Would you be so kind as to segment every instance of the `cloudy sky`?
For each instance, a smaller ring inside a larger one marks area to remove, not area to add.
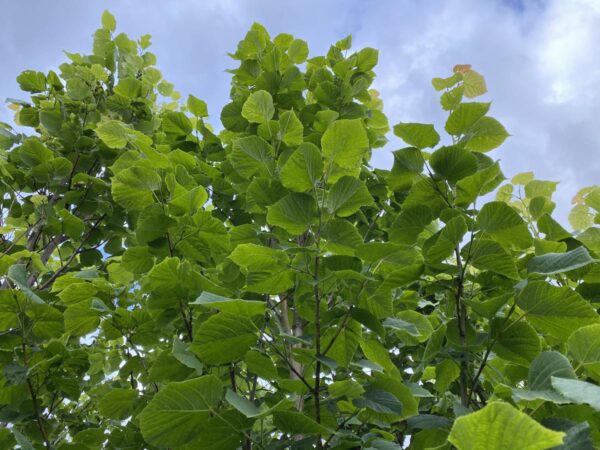
[[[118,29],[135,38],[147,33],[153,35],[153,49],[162,73],[186,97],[189,92],[207,101],[212,121],[217,127],[220,109],[227,101],[230,77],[224,70],[235,65],[225,53],[233,51],[253,21],[264,24],[273,36],[285,31],[308,41],[312,56],[323,54],[332,43],[352,33],[355,47],[371,46],[381,50],[376,83],[385,102],[385,111],[393,125],[399,121],[435,123],[438,130],[443,129],[444,117],[430,83],[432,76],[448,76],[456,63],[469,63],[487,78],[489,92],[483,100],[492,101],[491,114],[500,120],[512,135],[506,143],[490,155],[502,159],[503,172],[509,177],[521,171],[534,170],[537,178],[561,181],[556,196],[559,217],[565,222],[571,198],[581,186],[600,184],[600,0],[594,0],[243,0],[124,0],[114,1],[20,0],[3,2],[0,32],[0,98],[22,97],[14,78],[24,69],[48,70],[56,68],[65,58],[61,51],[90,52],[93,31],[98,27],[102,11],[107,8],[117,17]],[[376,154],[374,163],[382,168],[391,166],[391,152],[401,144],[392,138],[390,145]],[[10,112],[3,104],[0,110],[0,120],[10,121]]]

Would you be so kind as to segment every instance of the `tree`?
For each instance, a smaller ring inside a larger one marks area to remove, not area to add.
[[[207,124],[207,104],[190,94],[185,104],[156,68],[148,35],[136,41],[115,32],[116,21],[105,11],[90,55],[70,54],[59,74],[25,71],[17,79],[31,100],[10,100],[18,129],[1,123],[2,220],[0,314],[0,411],[2,448],[89,449],[111,448],[230,449],[381,449],[412,448],[504,449],[589,448],[600,444],[600,325],[595,303],[600,300],[600,187],[582,189],[571,217],[577,233],[569,233],[552,217],[554,182],[535,180],[532,173],[519,174],[507,183],[496,160],[487,155],[509,136],[503,126],[487,114],[491,104],[471,100],[487,91],[483,77],[466,65],[456,66],[450,78],[432,80],[447,116],[447,146],[431,124],[399,123],[392,130],[410,146],[396,151],[390,171],[369,166],[370,153],[384,146],[390,128],[377,92],[371,89],[379,53],[370,47],[352,53],[350,36],[338,42],[324,56],[310,57],[307,43],[284,33],[272,38],[262,26],[254,24],[231,56],[240,64],[232,72],[231,102],[221,112],[222,131],[217,133]]]

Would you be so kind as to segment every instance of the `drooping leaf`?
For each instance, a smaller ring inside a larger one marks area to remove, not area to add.
[[[166,387],[156,394],[139,416],[141,432],[146,440],[154,445],[165,447],[181,446],[193,440],[199,431],[207,428],[209,418],[215,410],[222,397],[222,386],[220,380],[215,375],[207,375],[202,377],[180,382],[169,383]]]
[[[450,146],[448,147],[443,147],[437,150],[431,155],[430,162],[431,166],[437,174],[449,180],[450,182],[455,183],[459,180],[475,173],[478,167],[477,158],[469,151],[464,148],[456,146]]]
[[[511,279],[519,279],[515,263],[508,251],[497,242],[489,239],[476,239],[471,243],[466,245],[461,251],[463,258],[467,258],[473,266],[481,270],[488,270],[505,276]]]
[[[490,105],[489,103],[482,103],[472,102],[470,103],[461,103],[456,109],[452,111],[445,125],[445,129],[449,134],[457,136],[467,133],[471,128],[475,124],[488,112]]]
[[[323,164],[322,157],[318,148],[313,144],[307,142],[300,145],[288,159],[281,169],[280,175],[282,184],[289,189],[298,192],[306,192],[315,188],[317,182],[323,174]]]
[[[321,140],[322,150],[325,157],[330,165],[334,163],[342,168],[351,170],[359,167],[369,148],[369,143],[367,135],[361,122],[359,119],[342,119],[334,122],[329,126],[323,135]]]
[[[600,411],[600,387],[594,384],[575,379],[567,379],[553,376],[551,379],[552,387],[561,394],[573,402],[581,404],[588,404],[597,411]]]
[[[535,391],[543,391],[552,389],[551,377],[570,378],[575,378],[574,370],[566,357],[560,353],[555,351],[545,351],[540,354],[531,364],[529,369],[528,382],[529,389]]]
[[[223,311],[210,317],[210,318],[200,324],[195,330],[194,340],[189,349],[196,354],[204,363],[216,365],[234,361],[242,357],[256,341],[258,330],[256,326],[247,316]]]
[[[311,418],[304,414],[292,411],[276,411],[273,415],[273,422],[276,427],[283,432],[289,433],[293,435],[303,434],[306,435],[319,434],[323,436],[327,436],[332,433],[325,427],[319,424]]]
[[[540,256],[536,256],[529,261],[527,267],[529,273],[538,273],[548,275],[566,272],[580,268],[592,263],[597,262],[589,254],[586,248],[582,246],[565,253],[548,253]]]
[[[517,298],[517,304],[524,312],[528,320],[538,329],[543,332],[565,340],[569,337],[571,333],[582,326],[598,323],[598,315],[592,306],[577,293],[566,287],[557,287],[542,281],[534,281],[528,283]]]
[[[138,398],[138,393],[132,389],[117,388],[112,390],[102,397],[98,403],[98,410],[101,415],[113,419],[123,420],[130,416],[136,406],[136,401]]]
[[[301,122],[293,111],[286,111],[279,117],[279,127],[282,141],[289,146],[295,146],[300,145],[303,141],[303,126]]]
[[[369,205],[373,203],[373,199],[371,196],[365,183],[353,177],[346,176],[341,178],[331,187],[327,200],[328,209],[333,213],[341,217],[345,217],[354,214],[360,207]]]
[[[488,234],[502,244],[510,247],[514,245],[519,248],[527,248],[532,245],[532,238],[527,225],[515,210],[503,202],[495,201],[484,204],[477,217],[477,222],[482,232]]]
[[[295,235],[301,235],[316,219],[317,206],[313,197],[307,194],[297,193],[290,193],[273,205],[268,208],[267,220],[271,225],[278,226],[284,229],[289,233]]]
[[[260,90],[251,94],[244,103],[242,108],[241,115],[250,122],[255,123],[264,123],[272,119],[275,112],[272,96],[266,91]]]
[[[435,147],[439,143],[440,137],[438,133],[435,130],[433,125],[414,123],[401,123],[394,126],[394,134],[404,140],[409,145],[418,149],[431,148]]]
[[[459,450],[474,450],[478,449],[501,450],[511,450],[517,448],[525,450],[541,450],[561,444],[565,433],[557,432],[545,428],[522,412],[503,402],[493,402],[476,412],[460,417],[455,421],[448,439]]]

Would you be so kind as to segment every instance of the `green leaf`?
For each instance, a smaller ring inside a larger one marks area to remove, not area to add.
[[[517,305],[522,309],[530,323],[539,330],[562,340],[566,340],[572,332],[583,326],[598,323],[598,315],[592,306],[576,292],[567,287],[557,287],[542,281],[534,281],[528,283],[517,297]]]
[[[359,397],[364,393],[364,389],[357,381],[351,380],[343,380],[339,381],[336,381],[328,385],[328,390],[330,394],[333,398],[338,398],[345,397],[350,399]]]
[[[600,228],[588,228],[588,229],[577,235],[577,240],[581,242],[589,249],[597,255],[600,255]]]
[[[230,389],[227,389],[225,397],[227,401],[232,406],[240,412],[246,417],[250,418],[259,416],[265,412],[258,407],[254,403],[243,397],[242,397],[235,392]]]
[[[201,374],[203,369],[203,364],[198,360],[194,354],[187,350],[188,345],[182,341],[177,338],[173,339],[173,345],[171,353],[172,356],[184,365],[190,368],[195,369],[198,374]]]
[[[533,391],[541,391],[552,390],[551,377],[571,378],[575,378],[575,373],[568,359],[562,354],[556,351],[545,351],[532,361],[529,369],[528,382],[529,389]]]
[[[298,192],[306,192],[314,189],[318,180],[323,176],[323,161],[319,150],[314,144],[306,142],[301,144],[292,154],[281,168],[280,175],[283,186],[291,190]]]
[[[550,214],[555,210],[556,205],[550,198],[546,197],[535,197],[530,200],[529,205],[529,211],[531,212],[531,216],[537,221],[542,215],[546,214]]]
[[[363,243],[363,239],[354,225],[349,221],[341,219],[330,219],[325,225],[322,232],[322,236],[326,241],[326,249],[334,254],[347,255],[351,256],[355,254],[355,248]]]
[[[418,414],[418,402],[413,395],[411,391],[406,385],[402,383],[396,375],[390,376],[375,371],[372,375],[369,389],[372,390],[376,389],[388,392],[398,399],[402,404],[402,414],[387,414],[377,413],[369,410],[365,411],[365,416],[370,420],[375,420],[390,423],[395,422],[404,418],[410,417]]]
[[[485,94],[487,91],[486,83],[483,76],[477,72],[473,70],[468,70],[462,74],[463,84],[465,91],[465,96],[469,98],[473,98]]]
[[[135,230],[138,244],[142,245],[150,242],[162,237],[165,237],[169,229],[177,225],[177,222],[169,216],[165,215],[164,210],[160,204],[152,204],[146,208],[140,213]]]
[[[272,225],[281,227],[289,233],[293,235],[300,235],[305,232],[308,228],[316,219],[317,206],[313,197],[307,194],[297,193],[290,193],[273,205],[268,207],[267,222]]]
[[[287,263],[288,259],[284,252],[280,250],[251,243],[245,243],[237,246],[229,256],[229,257],[234,263],[247,270],[251,270],[255,267],[266,268],[264,267],[282,265]]]
[[[236,299],[232,299],[208,292],[203,292],[194,302],[188,303],[192,305],[199,305],[215,309],[226,312],[242,314],[249,317],[256,316],[260,316],[264,314],[266,309],[266,303],[263,301]]]
[[[457,205],[464,206],[473,203],[478,197],[494,190],[504,179],[504,177],[500,170],[498,162],[497,162],[477,172],[458,181],[456,185],[457,194],[456,201]]]
[[[361,164],[369,149],[369,140],[365,130],[360,119],[342,119],[334,122],[329,126],[321,138],[321,142],[323,153],[329,165],[334,163],[343,168],[352,170],[358,168]]]
[[[327,200],[327,207],[332,213],[342,217],[346,217],[351,215],[358,211],[361,207],[371,205],[373,201],[368,189],[364,182],[353,177],[346,176],[341,178],[330,188]]]
[[[249,96],[244,103],[242,108],[241,115],[250,122],[255,123],[265,123],[273,118],[275,111],[271,94],[264,90],[260,90],[249,95]]]
[[[357,58],[356,63],[359,70],[364,71],[368,71],[373,69],[377,65],[378,61],[379,53],[377,49],[366,47],[357,52]]]
[[[431,166],[437,174],[446,179],[452,183],[456,183],[457,181],[475,173],[478,168],[478,162],[476,157],[469,151],[461,147],[454,146],[443,147],[434,152],[431,156],[430,161]]]
[[[537,333],[534,328],[525,321],[515,321],[504,324],[504,319],[496,318],[493,323],[492,328],[497,339],[496,344],[493,348],[494,352],[500,357],[508,361],[527,367],[541,351],[541,344]]]
[[[454,73],[453,75],[447,78],[432,78],[432,84],[435,90],[438,91],[445,89],[448,89],[452,87],[463,79],[463,73]]]
[[[91,300],[89,301],[83,301],[68,307],[64,313],[64,318],[65,332],[75,337],[83,336],[96,330],[100,322],[100,318],[97,312],[91,309]]]
[[[490,151],[500,146],[506,139],[509,135],[503,125],[495,119],[490,117],[482,117],[469,129],[469,137],[466,142],[465,147],[466,149],[479,152],[485,152]]]
[[[526,172],[523,172],[515,175],[511,180],[511,184],[521,185],[525,186],[526,185],[531,181],[534,179],[534,173],[530,171]]]
[[[104,10],[103,14],[102,15],[102,27],[110,31],[115,31],[116,27],[116,21],[114,17],[108,10]]]
[[[455,109],[459,105],[463,98],[464,91],[465,89],[463,85],[461,85],[443,93],[440,99],[441,107],[446,111],[450,111]]]
[[[22,90],[34,93],[42,92],[46,90],[46,79],[45,75],[41,72],[30,70],[25,70],[16,79],[19,85]]]
[[[418,205],[408,208],[403,208],[394,221],[389,231],[390,235],[390,240],[394,242],[406,244],[411,244],[416,241],[417,237],[435,218],[432,210],[428,207],[424,205]]]
[[[149,248],[144,246],[145,247],[130,247],[122,254],[121,261],[122,267],[135,274],[145,273],[152,268],[154,263],[152,254],[150,252]]]
[[[268,381],[278,378],[278,372],[271,358],[255,350],[250,350],[244,357],[245,362],[249,371]]]
[[[30,440],[24,435],[17,430],[13,428],[12,432],[16,441],[20,448],[20,450],[35,450],[35,448],[32,444]]]
[[[233,150],[230,157],[233,168],[244,178],[249,179],[257,175],[271,176],[274,171],[274,148],[263,139],[257,136],[248,136],[234,141],[233,146]]]
[[[198,432],[206,429],[209,424],[209,420],[222,398],[222,383],[215,375],[207,375],[202,377],[180,382],[169,383],[158,392],[154,396],[139,416],[140,428],[145,440],[149,443],[161,447],[176,447],[181,446],[197,438]]]
[[[388,288],[392,289],[404,286],[420,279],[425,269],[424,264],[408,264],[399,269],[395,269],[388,273],[381,288]]]
[[[11,430],[7,428],[2,428],[0,431],[0,445],[2,448],[11,449],[15,447],[16,441],[11,431],[17,431],[15,430]],[[25,450],[28,448],[23,446],[21,444],[21,448]],[[29,448],[33,448],[32,446]]]
[[[448,440],[459,450],[511,450],[515,449],[526,450],[543,450],[553,446],[561,445],[565,433],[557,432],[545,428],[533,419],[508,404],[500,402],[493,402],[476,412],[457,418],[451,430]]]
[[[138,397],[138,393],[135,389],[114,388],[101,398],[97,405],[99,414],[109,419],[123,420],[130,416],[135,409]]]
[[[29,138],[24,141],[19,150],[19,157],[27,166],[32,167],[36,166],[54,158],[53,152],[49,149],[37,138]]]
[[[481,270],[488,270],[502,275],[515,280],[519,280],[519,275],[513,258],[508,251],[497,242],[489,239],[476,239],[471,243],[467,244],[461,251],[462,258],[468,258],[471,265]]]
[[[394,330],[404,331],[413,336],[418,336],[421,334],[415,325],[411,323],[404,320],[398,319],[391,317],[389,317],[383,321],[383,327],[390,328]]]
[[[33,304],[45,304],[44,300],[41,298],[29,288],[28,277],[27,272],[27,268],[25,264],[13,264],[8,270],[7,276],[18,287]]]
[[[572,333],[568,339],[567,344],[567,348],[569,353],[577,364],[583,367],[597,380],[600,378],[600,324],[594,324],[579,328]]]
[[[331,346],[327,355],[342,367],[348,367],[352,361],[362,336],[362,330],[360,324],[355,321],[349,321],[339,334]],[[333,339],[334,334],[334,330],[332,327],[327,334],[323,338],[324,345],[329,346],[330,339]]]
[[[279,120],[279,127],[281,135],[281,139],[287,146],[297,146],[303,143],[303,126],[301,122],[293,111],[286,111],[281,114]]]
[[[199,99],[194,96],[190,94],[187,100],[187,108],[194,116],[202,118],[204,117],[208,117],[208,109],[206,104],[203,100]]]
[[[525,189],[526,198],[532,199],[536,197],[543,197],[550,198],[555,191],[558,184],[558,182],[538,180],[530,180],[525,186],[524,191]]]
[[[291,60],[295,64],[301,64],[306,61],[307,57],[308,57],[309,51],[307,43],[303,40],[299,39],[294,39],[291,43],[288,49],[287,53]]]
[[[215,365],[223,364],[235,361],[241,358],[249,349],[252,345],[256,343],[258,328],[248,317],[240,314],[225,312],[221,312],[212,316],[194,329],[194,341],[190,346],[190,350],[196,354],[204,362],[208,364]]]
[[[99,124],[95,131],[98,136],[108,148],[119,149],[126,147],[128,143],[132,143],[142,145],[149,145],[152,143],[150,138],[142,133],[131,128],[116,120],[109,120]]]
[[[86,282],[76,282],[69,285],[58,294],[59,297],[64,304],[70,306],[85,300],[90,300],[98,291],[96,287],[92,283]]]
[[[193,130],[192,124],[186,115],[181,112],[168,112],[162,117],[162,121],[163,129],[165,133],[179,137],[183,137],[189,135]]]
[[[224,106],[222,110],[220,115],[220,119],[224,126],[227,130],[236,132],[240,132],[244,131],[249,124],[247,120],[242,116],[242,106],[237,102],[231,102]]]
[[[425,342],[433,332],[433,328],[427,317],[415,311],[400,311],[394,318],[388,318],[384,320],[383,325],[386,327],[394,329],[395,333],[408,345],[415,345],[421,342]]]
[[[508,294],[503,294],[486,299],[479,300],[473,299],[464,299],[465,303],[471,307],[475,312],[481,316],[489,319],[493,317],[499,310],[503,306],[507,304],[512,297],[512,293],[506,293]]]
[[[462,135],[470,131],[471,127],[484,116],[488,112],[490,105],[489,103],[484,103],[472,102],[470,103],[461,103],[450,115],[446,122],[445,129],[448,134],[458,136]]]
[[[434,126],[429,124],[409,123],[399,123],[393,127],[394,134],[404,140],[409,145],[418,149],[431,148],[435,147],[440,142],[440,136],[435,130]]]
[[[548,275],[566,272],[580,268],[597,261],[590,256],[586,248],[582,246],[565,253],[549,253],[532,258],[528,263],[527,267],[529,273],[538,273]]]
[[[553,376],[551,379],[552,387],[558,392],[573,402],[580,404],[588,404],[597,411],[600,411],[600,387],[591,383],[574,379],[567,379]]]
[[[593,448],[593,442],[590,425],[586,422],[580,423],[574,426],[572,421],[565,419],[552,418],[544,420],[544,425],[558,431],[562,431],[567,433],[562,446],[556,447],[553,450],[577,450],[589,448]]]
[[[506,246],[513,246],[521,249],[530,247],[533,241],[527,225],[518,213],[514,209],[503,202],[494,201],[485,204],[481,209],[477,217],[477,222],[482,232],[492,237],[493,239]]]
[[[381,389],[369,389],[359,398],[353,400],[353,404],[357,407],[362,408],[367,408],[375,412],[385,414],[391,414],[402,415],[402,402],[391,393]]]
[[[302,413],[290,411],[275,411],[273,414],[273,425],[279,430],[285,433],[289,433],[293,435],[310,435],[319,434],[325,437],[329,436],[331,433],[327,428],[319,424],[311,418]]]
[[[365,357],[371,362],[375,364],[374,369],[377,370],[383,370],[394,371],[395,366],[390,357],[389,351],[377,340],[373,339],[364,339],[359,342],[360,347]]]
[[[465,219],[460,215],[449,220],[445,227],[426,241],[423,245],[423,251],[426,261],[434,263],[439,262],[451,256],[454,252],[456,247],[462,240],[468,230]]]

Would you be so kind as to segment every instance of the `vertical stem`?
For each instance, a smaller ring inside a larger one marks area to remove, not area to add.
[[[37,395],[33,387],[30,377],[28,375],[26,382],[32,401],[33,409],[36,417],[36,421],[41,434],[44,441],[45,446],[47,450],[51,450],[51,446],[46,429],[45,429],[41,412],[38,403],[37,399]],[[23,336],[22,348],[24,361],[26,366],[28,366],[27,349]]]
[[[315,418],[317,423],[321,423],[320,385],[321,367],[321,363],[320,359],[321,355],[321,328],[320,305],[320,296],[318,283],[319,261],[320,259],[318,254],[315,258],[314,286],[315,308],[315,346],[316,354],[315,381],[313,394],[315,405]],[[321,450],[324,448],[321,440],[321,435],[317,435],[317,448]]]
[[[235,392],[237,392],[237,387],[235,377],[236,377],[235,370],[235,364],[232,363],[229,369],[230,382],[232,391]]]
[[[458,245],[455,249],[455,254],[457,262],[458,275],[457,278],[457,288],[455,296],[456,300],[456,311],[460,343],[463,350],[460,365],[460,393],[462,406],[467,407],[469,403],[468,386],[468,362],[465,358],[467,341],[467,313],[466,306],[462,300],[464,292],[464,270]]]

